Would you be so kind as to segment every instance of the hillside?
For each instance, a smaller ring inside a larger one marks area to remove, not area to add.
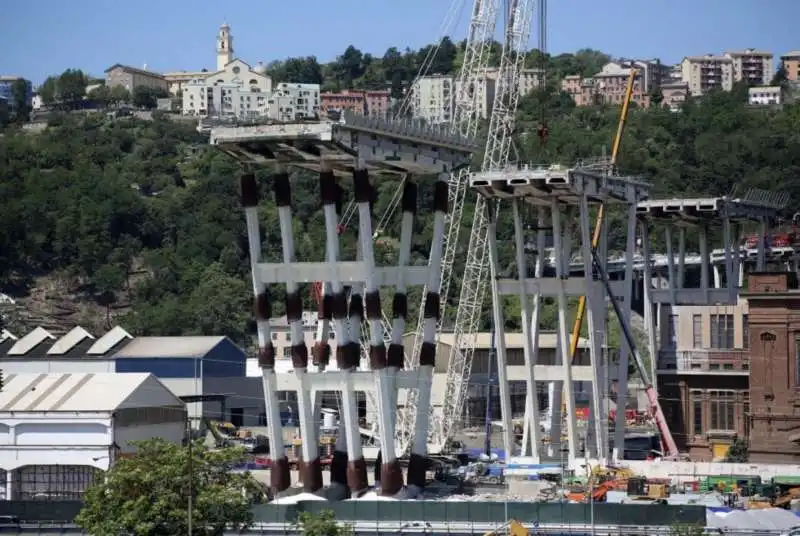
[[[110,119],[101,114],[84,117],[63,116],[40,134],[32,135],[8,128],[0,139],[0,290],[18,300],[20,305],[8,320],[22,324],[61,323],[65,329],[78,322],[97,333],[112,321],[137,334],[226,334],[241,342],[252,332],[251,297],[244,219],[237,197],[237,163],[205,145],[206,141],[189,127],[164,120]],[[658,109],[633,109],[619,162],[623,171],[650,179],[657,195],[727,194],[735,188],[760,187],[790,192],[794,210],[800,209],[800,105],[786,105],[780,110],[747,108],[744,87],[729,93],[719,93],[689,104],[680,114]],[[571,163],[580,158],[600,155],[611,143],[619,109],[608,107],[575,109],[566,96],[534,94],[522,99],[516,148],[523,161]],[[320,259],[324,233],[315,176],[296,176],[297,258]],[[266,252],[274,256],[280,251],[277,215],[266,180],[261,181]],[[421,243],[414,249],[414,262],[425,263],[424,247],[431,230],[430,212],[421,210],[417,224]],[[505,270],[513,269],[511,226],[500,221],[501,261]],[[381,216],[398,184],[381,181],[374,214]],[[551,133],[547,146],[541,146],[534,129],[541,119],[543,102]],[[392,263],[394,241],[384,241],[375,252]],[[399,235],[398,217],[384,232],[390,237]],[[420,206],[430,206],[431,191],[422,188]],[[355,236],[347,233],[345,251],[354,254]],[[545,314],[543,327],[553,327],[555,315]],[[457,291],[462,267],[457,266],[452,292]],[[612,245],[619,247],[619,237],[612,228]],[[517,328],[515,317],[509,314],[509,328]],[[471,206],[467,206],[465,222],[471,221]],[[281,289],[272,290],[280,302]],[[510,299],[508,309],[519,307]],[[461,236],[466,244],[466,224]],[[270,173],[260,169],[261,179]],[[463,249],[456,262],[463,262]]]

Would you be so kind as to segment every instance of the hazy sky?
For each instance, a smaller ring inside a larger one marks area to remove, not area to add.
[[[117,62],[162,71],[212,68],[215,63],[215,35],[220,24],[226,21],[231,25],[236,55],[252,64],[295,56],[316,55],[320,61],[331,61],[350,44],[379,56],[390,46],[416,48],[439,39],[441,28],[453,4],[471,5],[472,0],[315,0],[292,1],[266,0],[133,0],[39,0],[31,4],[15,1],[4,1],[0,17],[0,74],[22,75],[39,84],[46,76],[74,66],[99,76],[109,66]],[[800,47],[800,0],[549,0],[549,51],[557,53],[591,47],[619,57],[660,57],[664,62],[675,63],[685,56],[747,48],[766,49],[781,54]],[[447,33],[459,40],[465,38],[468,7],[457,14],[457,22]]]

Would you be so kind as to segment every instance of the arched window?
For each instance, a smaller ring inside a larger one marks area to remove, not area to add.
[[[775,342],[777,337],[774,333],[768,332],[764,332],[760,335],[760,339],[762,343],[773,343]]]
[[[256,85],[258,84],[257,80],[253,79],[252,78],[249,82],[250,85]]]

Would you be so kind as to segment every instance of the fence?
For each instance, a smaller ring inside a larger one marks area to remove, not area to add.
[[[21,520],[29,522],[55,522],[72,523],[84,505],[81,501],[62,501],[22,500],[20,501],[0,501],[0,515],[17,517]]]
[[[706,521],[706,511],[704,506],[636,505],[597,503],[593,504],[498,502],[387,501],[354,501],[336,502],[302,501],[292,505],[260,505],[253,508],[255,523],[293,523],[301,512],[319,513],[324,510],[332,511],[337,520],[344,522],[354,521],[411,522],[487,523],[501,525],[511,518],[526,523],[587,525],[593,522],[598,525],[672,526],[678,524],[700,524],[704,526]]]

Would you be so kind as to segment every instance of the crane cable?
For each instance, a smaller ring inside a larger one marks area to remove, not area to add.
[[[540,0],[538,4],[539,33],[538,40],[540,79],[540,86],[542,89],[542,98],[540,102],[541,112],[539,128],[537,132],[542,146],[546,144],[549,135],[549,131],[547,118],[548,114],[549,96],[548,79],[547,38],[547,0]]]

